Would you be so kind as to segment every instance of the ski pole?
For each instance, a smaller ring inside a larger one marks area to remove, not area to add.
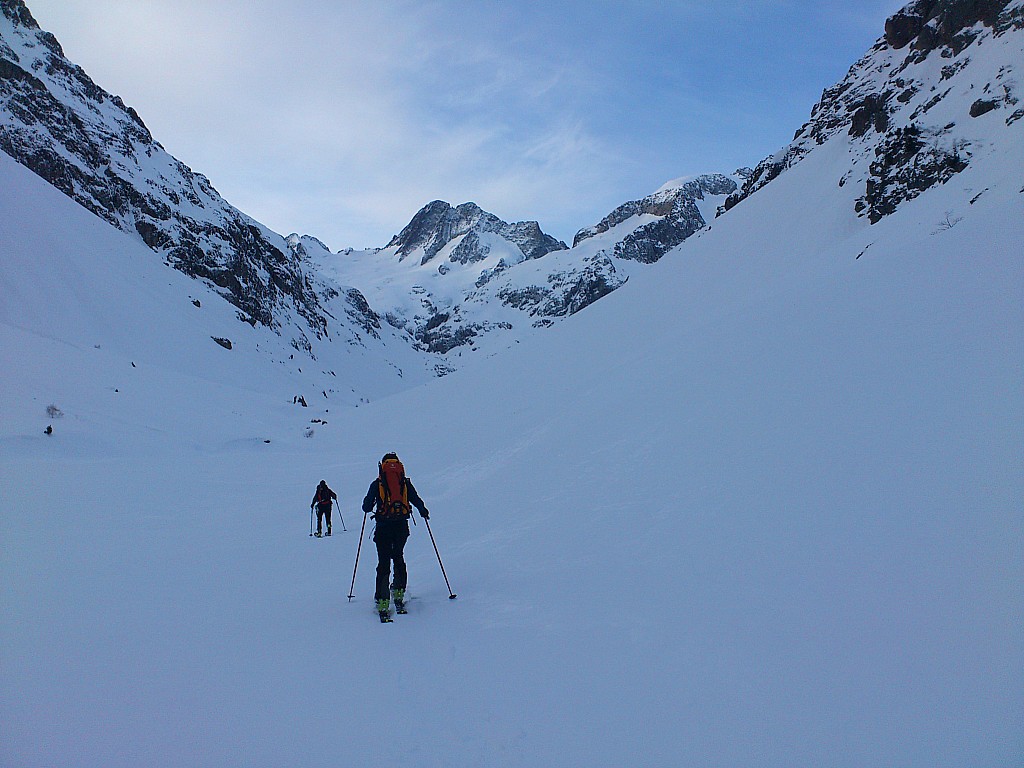
[[[309,536],[312,537],[313,535],[313,516],[314,514],[313,507],[311,504],[310,513],[311,511],[311,516],[310,531]]]
[[[340,517],[343,527],[343,531],[347,532],[347,529],[345,525],[344,519],[339,506],[338,511],[339,519]]]
[[[453,593],[447,576],[430,527],[429,520],[430,519],[424,518],[425,523],[429,534],[443,575],[449,592],[449,599],[454,599],[458,596]]]
[[[350,591],[348,595],[348,599],[350,602],[354,595],[354,584],[361,550],[361,546],[365,529],[365,525],[368,512],[364,512],[364,517],[361,529],[353,573],[352,581],[350,587]]]

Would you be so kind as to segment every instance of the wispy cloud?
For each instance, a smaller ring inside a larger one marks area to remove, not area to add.
[[[752,0],[649,2],[554,0],[544,3],[479,0],[386,0],[369,4],[328,0],[218,0],[29,0],[34,13],[98,82],[133,105],[167,149],[206,174],[229,200],[275,229],[309,231],[335,247],[381,245],[423,204],[433,199],[473,200],[506,219],[534,218],[564,240],[627,198],[646,194],[683,173],[730,170],[776,149],[804,119],[822,86],[820,70],[831,67],[837,78],[881,31],[883,20],[899,2],[866,0],[862,3]]]

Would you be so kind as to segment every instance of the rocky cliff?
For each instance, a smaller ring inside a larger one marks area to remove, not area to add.
[[[803,159],[812,149],[840,135],[849,138],[854,168],[837,183],[857,185],[861,192],[855,204],[856,212],[874,223],[933,186],[944,183],[967,167],[974,153],[985,150],[988,124],[997,119],[1007,128],[1024,116],[1020,102],[1021,36],[1007,33],[1024,29],[1024,4],[1019,0],[915,0],[889,18],[877,43],[853,66],[843,81],[824,91],[809,120],[796,133],[794,141],[757,165],[741,189],[729,197],[723,209],[730,209]]]
[[[40,28],[22,0],[0,0],[0,148],[93,213],[142,241],[173,267],[216,286],[245,322],[264,325],[291,336],[294,347],[310,351],[310,338],[324,338],[336,333],[349,337],[348,329],[335,327],[325,305],[338,299],[345,303],[344,313],[360,316],[357,327],[372,335],[374,317],[362,314],[367,303],[363,298],[317,280],[290,251],[283,238],[233,207],[218,194],[208,179],[169,155],[151,134],[136,111],[97,85],[81,68],[67,60],[56,37]]]

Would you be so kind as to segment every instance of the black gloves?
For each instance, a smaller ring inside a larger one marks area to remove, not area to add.
[[[421,518],[425,520],[429,519],[429,511],[425,508],[420,511]]]

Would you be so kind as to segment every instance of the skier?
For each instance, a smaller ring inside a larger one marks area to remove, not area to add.
[[[321,480],[315,492],[311,505],[311,510],[315,505],[317,518],[317,526],[315,536],[322,537],[322,522],[326,517],[326,535],[331,537],[331,523],[332,501],[337,499],[336,493],[328,487],[325,480]]]
[[[382,621],[390,621],[389,598],[393,597],[398,613],[405,613],[405,592],[407,584],[407,569],[404,557],[404,546],[410,534],[408,520],[411,515],[410,503],[415,506],[423,520],[429,519],[429,512],[410,480],[405,475],[403,466],[396,453],[386,453],[379,464],[378,478],[371,482],[362,504],[364,515],[377,507],[373,518],[376,522],[373,539],[377,548],[378,558],[375,595],[376,607]],[[394,565],[394,579],[389,585],[392,561]]]

